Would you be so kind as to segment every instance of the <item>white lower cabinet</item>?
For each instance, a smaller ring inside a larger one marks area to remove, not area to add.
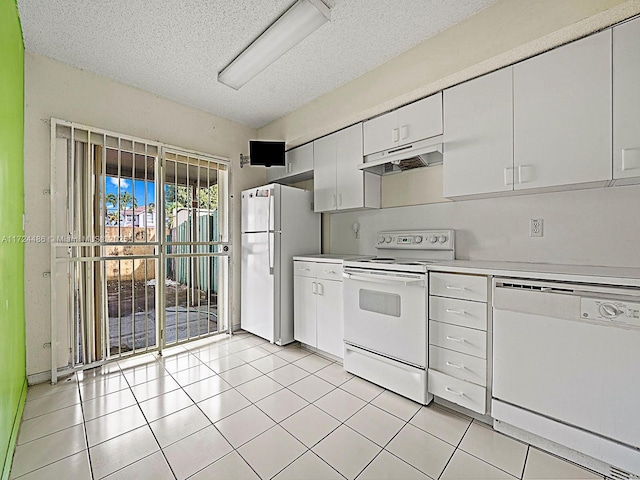
[[[294,261],[294,336],[295,340],[328,353],[336,357],[343,358],[343,298],[342,265],[337,263]]]
[[[316,311],[317,315],[316,328],[317,348],[338,357],[343,358],[343,343],[344,333],[343,324],[343,286],[342,281],[319,279],[318,284],[320,290],[317,296],[317,306]]]
[[[487,303],[488,295],[488,277],[434,272],[430,276],[429,317],[429,347],[428,392],[434,395],[481,414],[487,413],[487,398],[489,345],[487,332],[489,323]]]

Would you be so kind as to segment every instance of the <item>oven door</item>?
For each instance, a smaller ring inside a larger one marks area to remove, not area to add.
[[[427,356],[427,275],[352,268],[346,267],[344,271],[344,334],[345,342],[422,368],[426,368]]]

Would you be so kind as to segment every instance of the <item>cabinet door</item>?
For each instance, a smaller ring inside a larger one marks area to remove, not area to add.
[[[296,275],[294,277],[294,339],[311,346],[316,347],[317,343],[316,336],[316,296],[317,282],[315,278]]]
[[[636,19],[613,28],[613,167],[613,179],[623,179],[635,177],[640,182],[640,19]]]
[[[443,134],[442,107],[442,91],[436,94],[401,108],[397,111],[398,115],[399,145],[403,145],[434,136]]]
[[[337,209],[336,177],[336,133],[328,136],[321,138],[313,142],[314,154],[314,211],[319,212],[332,211]]]
[[[364,156],[369,154],[385,150],[399,144],[399,140],[400,134],[398,126],[398,111],[393,111],[363,123],[364,125]]]
[[[312,171],[314,167],[313,148],[313,143],[309,143],[307,144],[293,149],[286,153],[286,163],[287,175],[294,175],[306,172]]]
[[[514,146],[515,190],[582,183],[599,182],[604,185],[611,179],[612,125],[611,100],[611,30],[606,30],[514,65]]]
[[[336,133],[336,173],[337,195],[337,208],[338,210],[364,207],[364,173],[356,167],[363,162],[363,141],[362,124],[357,124]]]
[[[446,90],[444,94],[444,121],[445,125],[444,142],[443,192],[445,197],[452,197],[508,191],[513,191],[513,126],[512,67],[506,67],[495,72]]]
[[[317,297],[317,348],[343,359],[344,322],[343,315],[343,284],[341,281],[319,280],[319,289]]]
[[[283,167],[281,166],[277,167],[267,167],[267,177],[268,183],[271,183],[286,176],[287,174],[287,166]]]

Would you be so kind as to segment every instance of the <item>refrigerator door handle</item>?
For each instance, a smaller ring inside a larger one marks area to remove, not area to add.
[[[268,236],[267,234],[268,242],[268,259],[270,275],[273,275],[274,271],[274,264],[273,266],[274,255],[272,255],[273,242],[272,241],[272,235],[275,235],[270,231],[274,230],[271,225],[271,212],[273,199],[273,195],[269,195],[268,206],[267,222],[267,226]]]
[[[272,241],[272,236],[276,235],[275,234],[274,232],[268,232],[267,236],[268,240],[267,242],[268,252],[268,257],[269,269],[270,275],[273,275],[274,271],[274,257],[276,256],[272,252],[273,247],[274,249],[275,237]]]

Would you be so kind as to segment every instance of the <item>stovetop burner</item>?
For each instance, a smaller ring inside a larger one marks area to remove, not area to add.
[[[363,262],[372,263],[391,264],[396,263],[396,259],[389,257],[374,257],[374,258],[362,260]]]

